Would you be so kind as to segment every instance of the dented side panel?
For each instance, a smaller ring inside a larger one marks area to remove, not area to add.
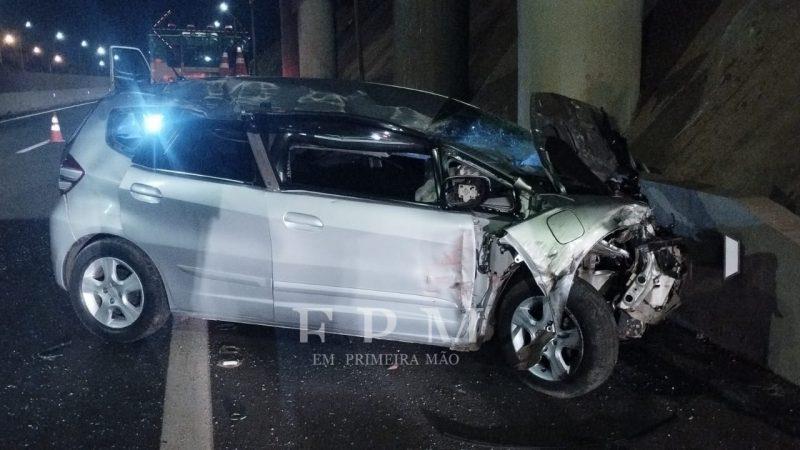
[[[315,329],[324,322],[327,330],[363,336],[365,310],[375,309],[373,329],[377,333],[387,328],[385,311],[392,311],[396,317],[394,331],[385,338],[419,342],[428,342],[430,316],[441,316],[447,335],[434,328],[432,344],[449,345],[459,326],[463,313],[472,303],[476,261],[476,240],[473,219],[469,213],[443,212],[437,208],[385,203],[325,194],[298,191],[265,194],[273,248],[275,316],[278,323],[299,326],[298,308],[332,312],[328,317],[321,313],[310,314],[308,325]],[[318,219],[316,226],[300,226],[287,220],[287,214],[301,214]]]

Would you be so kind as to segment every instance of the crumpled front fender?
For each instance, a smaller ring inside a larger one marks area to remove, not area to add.
[[[561,321],[577,270],[581,262],[597,242],[616,230],[637,225],[645,221],[651,214],[650,208],[645,204],[604,197],[574,197],[574,203],[548,210],[525,221],[508,228],[501,242],[512,246],[528,267],[535,281],[546,296],[554,318],[554,323],[550,325],[556,334],[560,333]]]
[[[651,215],[651,210],[646,204],[607,197],[574,197],[575,203],[551,209],[506,229],[506,234],[500,241],[513,247],[530,270],[535,281],[545,295],[550,294],[554,289],[568,294],[574,275],[583,259],[597,242],[614,231],[642,223]]]

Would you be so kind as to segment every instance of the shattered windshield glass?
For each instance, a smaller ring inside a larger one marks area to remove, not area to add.
[[[530,131],[494,116],[484,113],[477,108],[461,102],[452,100],[444,106],[427,131],[434,136],[457,147],[469,155],[491,165],[513,177],[519,177],[540,184],[551,185],[547,167],[543,163],[537,151]]]

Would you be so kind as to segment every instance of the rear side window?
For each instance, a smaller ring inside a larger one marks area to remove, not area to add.
[[[184,174],[202,176],[263,186],[252,151],[242,125],[238,122],[220,121],[199,118],[184,121],[174,126],[165,126],[165,130],[157,140],[146,145],[134,158],[135,163],[156,169]]]
[[[130,158],[134,156],[145,139],[145,134],[141,124],[143,113],[135,108],[126,108],[122,109],[115,109],[110,112],[107,120],[106,139],[108,145],[115,150]]]

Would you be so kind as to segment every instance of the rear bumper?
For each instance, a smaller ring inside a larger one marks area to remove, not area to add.
[[[76,241],[70,227],[69,222],[66,196],[61,196],[51,214],[49,223],[50,233],[51,263],[57,284],[63,289],[67,289],[66,281],[64,278],[64,272],[65,262],[68,252]]]

